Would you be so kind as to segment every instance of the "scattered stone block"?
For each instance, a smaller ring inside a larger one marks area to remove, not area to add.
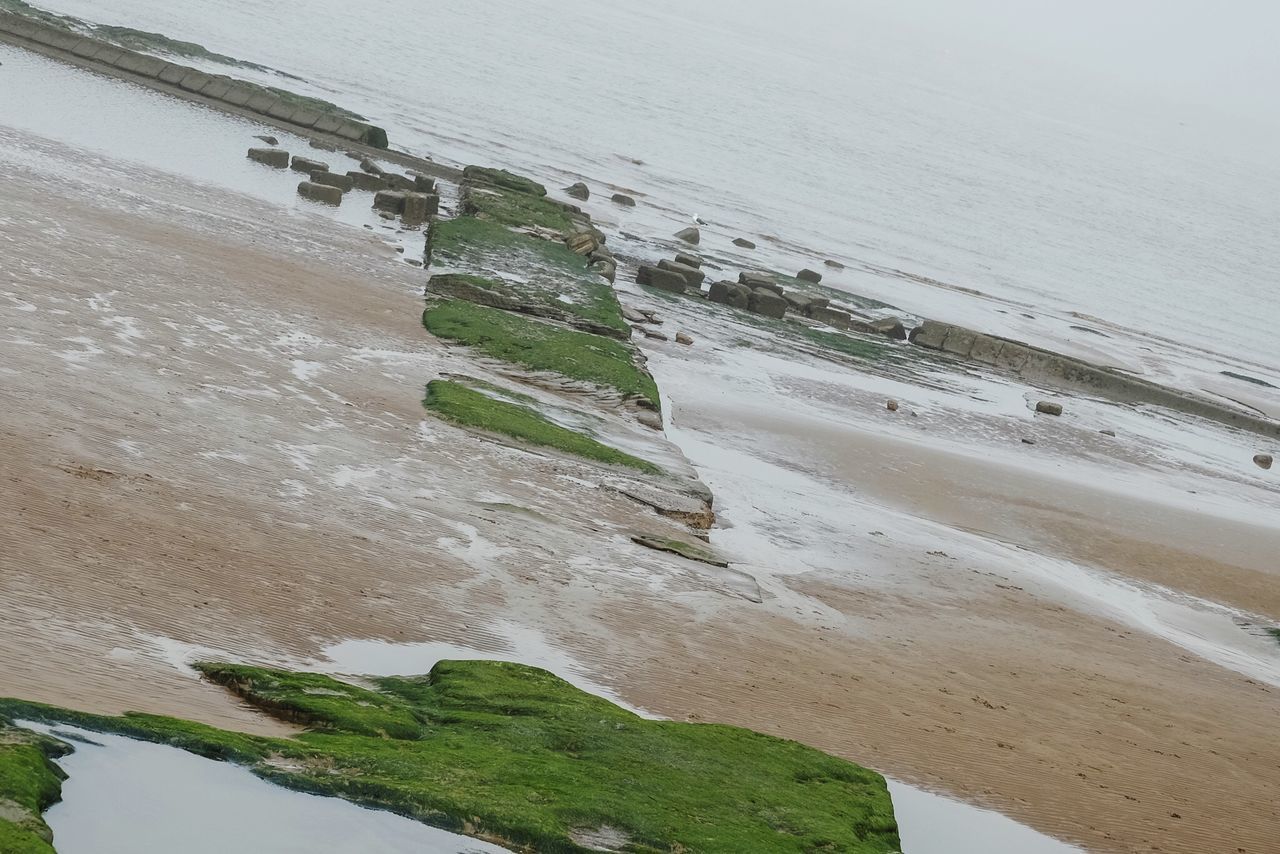
[[[257,162],[276,168],[288,168],[290,156],[286,150],[271,148],[250,148],[247,153],[248,158]]]
[[[627,195],[619,193],[612,194],[611,201],[625,207],[635,207],[636,203],[635,199]]]
[[[809,316],[813,319],[839,329],[849,329],[852,325],[852,318],[849,313],[827,307],[819,307],[809,306]]]
[[[694,245],[700,244],[700,230],[696,227],[688,227],[677,232],[674,236],[678,239]]]
[[[869,325],[873,331],[895,340],[906,340],[907,334],[905,327],[900,319],[891,317],[872,321]]]
[[[942,345],[942,350],[964,357],[968,356],[977,337],[977,332],[961,327],[952,327]]]
[[[1061,404],[1049,401],[1040,401],[1036,404],[1035,411],[1038,413],[1054,416],[1061,416],[1064,408]]]
[[[684,293],[688,282],[683,275],[656,267],[648,266],[641,266],[638,270],[636,279],[637,283],[673,293]]]
[[[292,170],[309,174],[319,171],[328,171],[329,167],[327,163],[295,155],[292,160],[290,167]]]
[[[359,166],[363,172],[380,177],[385,177],[387,173],[382,167],[370,159],[366,158],[360,160]]]
[[[439,196],[415,192],[403,192],[404,201],[401,214],[402,222],[407,226],[414,226],[421,225],[429,217],[438,212]]]
[[[405,204],[405,194],[403,191],[391,190],[381,190],[376,193],[373,203],[373,208],[379,210],[394,214],[399,214],[403,212]]]
[[[297,191],[300,196],[318,202],[335,206],[340,205],[343,194],[341,190],[335,187],[318,184],[310,181],[303,181],[298,186]]]
[[[764,288],[756,288],[750,292],[748,309],[753,312],[777,319],[784,318],[787,308],[787,302],[782,296],[772,290]]]
[[[747,309],[749,304],[750,289],[743,284],[727,281],[712,282],[708,296],[711,301],[741,309]]]
[[[574,233],[565,238],[565,244],[570,250],[579,255],[588,256],[597,250],[601,244],[597,237],[592,232],[586,231]]]
[[[344,193],[350,191],[353,187],[353,181],[348,175],[341,175],[327,171],[318,171],[312,173],[310,179],[312,183],[335,187]]]
[[[687,334],[682,332],[676,333],[675,339],[676,343],[688,346],[693,345],[693,338]]]
[[[753,241],[743,238],[736,238],[731,242],[736,246],[747,249],[755,249],[756,245]]]
[[[1001,339],[980,334],[975,341],[969,355],[975,361],[989,365],[996,365],[1004,343]]]
[[[845,269],[845,265],[837,261],[831,260],[824,261],[824,265],[829,268],[837,270],[841,270]]]
[[[572,198],[583,200],[588,200],[590,196],[590,191],[588,186],[582,182],[576,182],[570,186],[564,188],[564,192]]]
[[[435,178],[429,176],[418,174],[413,174],[413,189],[417,192],[432,194],[437,194]]]
[[[1264,470],[1268,470],[1272,468],[1273,462],[1273,457],[1271,454],[1261,453],[1254,456],[1253,459],[1254,463]]]
[[[385,180],[379,176],[363,172],[349,171],[345,175],[352,180],[353,186],[356,189],[375,192],[382,190],[387,189],[387,184]]]
[[[699,289],[706,275],[696,267],[662,259],[658,265],[660,269],[676,273],[684,277],[689,287]]]
[[[776,281],[772,274],[748,272],[742,272],[739,276],[739,282],[744,285],[749,289],[763,288],[774,291],[780,298],[783,294],[783,289]]]
[[[699,256],[689,253],[681,253],[675,255],[675,262],[684,265],[695,268],[701,268],[702,260]]]
[[[796,275],[796,279],[816,284],[820,283],[822,279],[822,274],[807,268],[801,270]]]

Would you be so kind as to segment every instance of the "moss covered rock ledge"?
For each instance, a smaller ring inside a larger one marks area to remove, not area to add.
[[[605,839],[612,850],[654,854],[665,852],[740,854],[744,852],[845,852],[852,854],[888,854],[901,850],[887,784],[879,774],[802,745],[730,726],[647,720],[539,669],[505,662],[451,661],[438,663],[427,676],[375,679],[367,689],[319,675],[226,664],[200,664],[201,673],[267,713],[308,726],[307,731],[291,739],[250,736],[170,718],[136,714],[107,718],[13,700],[0,700],[0,717],[70,724],[167,744],[211,758],[242,762],[262,777],[297,790],[341,797],[525,852],[582,852],[598,850]],[[0,804],[11,799],[38,813],[50,800],[48,779],[33,793],[24,774],[6,773],[0,763]],[[27,750],[23,760],[41,768],[47,756]],[[47,854],[47,842],[44,848],[13,849]]]

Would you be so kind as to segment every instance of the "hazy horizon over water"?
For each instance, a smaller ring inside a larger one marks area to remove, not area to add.
[[[386,124],[395,143],[465,162],[486,161],[555,176],[582,175],[634,189],[674,212],[694,212],[748,234],[776,234],[821,254],[885,264],[1051,310],[1076,311],[1280,370],[1272,329],[1280,319],[1275,266],[1280,210],[1280,167],[1272,154],[1280,140],[1280,59],[1266,35],[1280,30],[1280,8],[1249,0],[1222,9],[1203,0],[1019,1],[845,0],[652,2],[641,5],[605,0],[583,7],[543,0],[495,0],[482,4],[369,0],[356,14],[338,0],[302,0],[285,15],[263,0],[229,0],[214,7],[185,0],[139,0],[122,9],[104,0],[46,0],[40,5],[95,21],[153,30],[303,76],[341,103]]]

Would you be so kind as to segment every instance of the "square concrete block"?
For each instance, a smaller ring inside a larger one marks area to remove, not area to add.
[[[259,92],[248,99],[245,105],[247,109],[264,114],[269,114],[269,110],[275,105],[279,98],[273,94],[266,92]]]
[[[266,114],[271,117],[284,121],[289,121],[294,112],[299,108],[283,99],[279,99],[266,110]]]
[[[200,94],[215,100],[224,100],[232,86],[231,82],[225,79],[215,77],[211,77],[209,81],[204,88],[200,90]]]
[[[94,60],[105,64],[115,66],[117,61],[124,52],[123,49],[110,45],[104,44],[94,56]]]
[[[921,325],[913,330],[910,336],[911,342],[919,346],[939,351],[952,328],[950,325],[931,320],[925,320]]]
[[[978,334],[974,331],[958,327],[953,327],[947,335],[942,346],[943,351],[966,357],[970,354]]]
[[[228,91],[222,96],[222,100],[235,106],[246,106],[251,99],[258,95],[260,90],[250,86],[243,84],[233,82],[229,84]]]
[[[90,58],[101,48],[102,44],[96,40],[87,38],[81,38],[72,49],[72,53],[78,56],[86,58]]]
[[[1021,370],[1026,364],[1031,352],[1026,346],[1012,342],[1005,342],[997,358],[996,367],[1017,372]]]
[[[362,141],[364,137],[366,126],[360,123],[350,120],[345,120],[335,133],[342,138],[354,141]]]
[[[179,84],[182,89],[192,92],[199,92],[209,83],[211,79],[209,75],[202,72],[193,70],[185,76]]]
[[[1000,352],[1005,342],[1000,339],[985,335],[977,335],[969,355],[972,360],[989,365],[995,365]]]
[[[293,124],[308,128],[312,128],[322,115],[318,111],[304,107],[298,107],[294,111],[289,120]]]
[[[175,85],[179,83],[182,79],[189,71],[187,67],[170,63],[166,63],[158,76],[159,80]]]

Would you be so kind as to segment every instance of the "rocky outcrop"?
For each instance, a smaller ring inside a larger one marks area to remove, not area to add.
[[[564,189],[564,192],[571,197],[580,200],[588,200],[590,196],[590,191],[587,185],[582,182],[577,182]]]
[[[674,236],[678,239],[697,246],[700,242],[700,230],[696,227],[688,227],[677,232]]]
[[[344,193],[338,188],[319,184],[309,181],[302,181],[297,188],[298,195],[313,201],[335,206],[340,205]]]
[[[281,149],[265,148],[250,148],[247,153],[247,158],[274,168],[288,168],[290,157],[288,152]]]
[[[678,273],[652,266],[641,266],[637,271],[636,283],[674,293],[684,293],[688,282],[685,277]]]

